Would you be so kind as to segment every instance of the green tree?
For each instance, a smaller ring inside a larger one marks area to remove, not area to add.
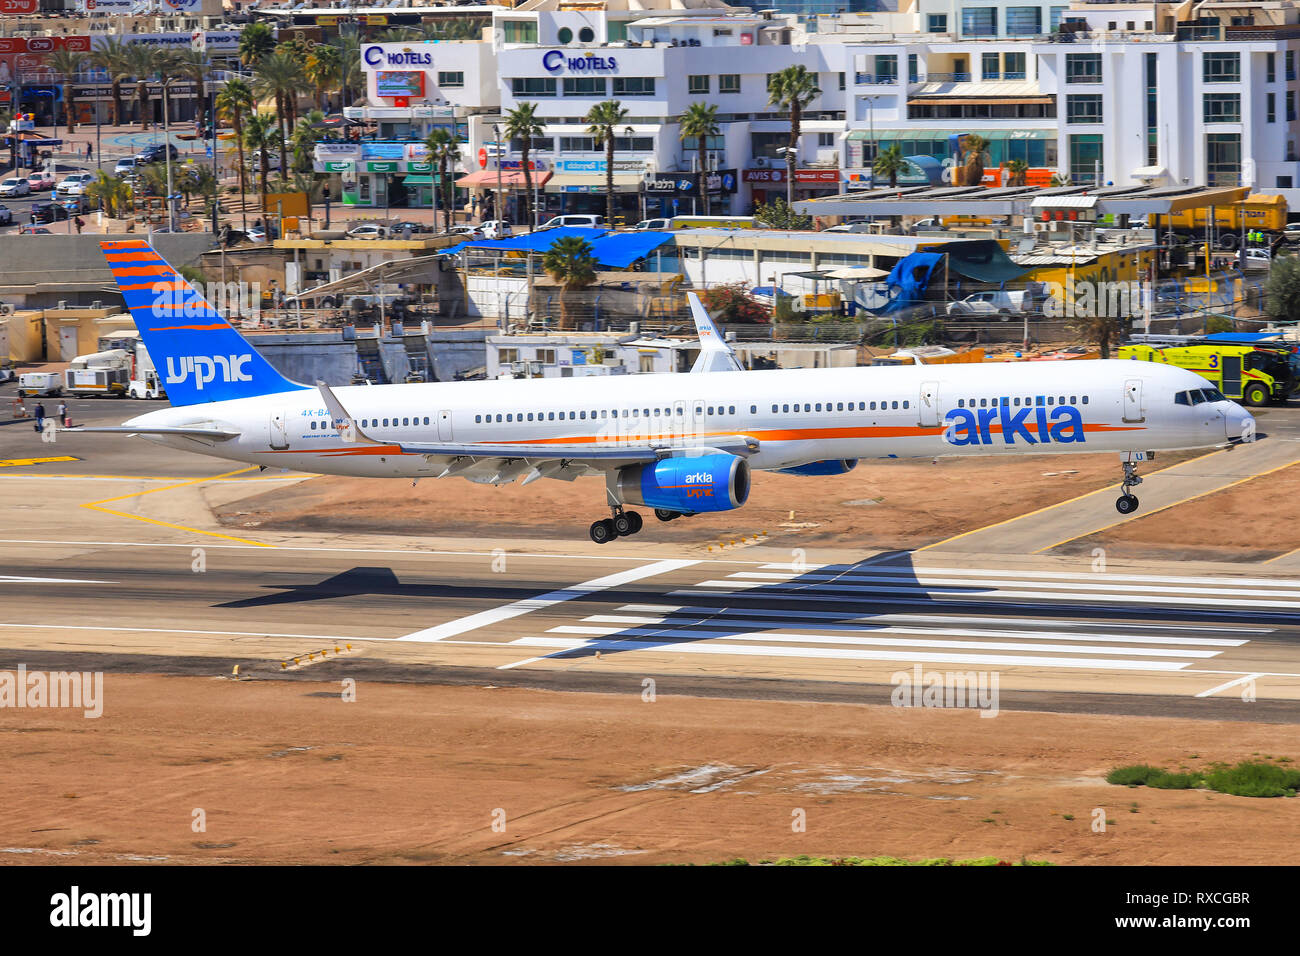
[[[47,67],[53,72],[62,76],[61,89],[65,115],[67,132],[74,133],[76,108],[75,93],[76,76],[83,71],[87,61],[86,54],[66,49],[59,49],[49,54],[46,60]]]
[[[964,164],[963,185],[980,185],[988,157],[989,141],[978,134],[969,133],[964,136]]]
[[[112,176],[100,170],[95,181],[86,186],[87,195],[98,203],[111,218],[121,218],[128,207],[131,197],[131,191],[123,178]]]
[[[812,217],[796,213],[784,199],[778,198],[769,203],[760,204],[755,210],[754,217],[756,221],[771,229],[795,231],[812,229]]]
[[[507,113],[504,134],[507,140],[520,140],[521,165],[523,172],[525,184],[522,222],[531,229],[534,225],[531,208],[532,180],[530,165],[530,153],[533,140],[542,134],[544,129],[536,114],[536,103],[521,102],[518,106]],[[505,218],[501,210],[497,211],[498,218]]]
[[[429,152],[430,161],[436,165],[438,189],[441,193],[445,231],[450,231],[452,224],[452,215],[454,199],[454,186],[451,175],[451,165],[461,157],[459,144],[450,130],[444,127],[434,127],[423,142]]]
[[[1275,322],[1300,323],[1300,257],[1288,255],[1276,258],[1271,264],[1270,272],[1264,288],[1265,298],[1264,312]]]
[[[1007,164],[1006,168],[1010,174],[1008,185],[1015,186],[1025,186],[1027,173],[1029,166],[1025,160],[1019,159],[1012,159]]]
[[[359,94],[363,88],[364,75],[360,60],[360,37],[354,33],[348,33],[337,38],[332,44],[339,52],[339,72],[338,87],[340,91],[340,107],[351,105],[353,94]]]
[[[269,153],[275,142],[279,122],[274,114],[262,112],[254,112],[247,116],[244,126],[244,144],[260,158],[260,183],[261,209],[265,212],[267,203],[267,184],[269,173]]]
[[[255,71],[254,89],[261,97],[274,99],[276,116],[278,120],[278,144],[281,170],[288,171],[287,152],[287,124],[293,126],[297,93],[306,81],[304,64],[286,52],[276,51],[259,57]]]
[[[133,43],[126,48],[125,70],[136,82],[136,91],[141,129],[148,129],[150,122],[148,82],[158,71],[158,50],[145,44]]]
[[[790,134],[786,155],[787,169],[787,203],[793,203],[793,187],[801,128],[802,111],[822,93],[817,84],[816,74],[811,72],[802,63],[786,68],[770,76],[768,86],[769,104],[787,110],[789,114]]]
[[[269,24],[260,21],[249,24],[241,32],[238,46],[239,58],[245,69],[254,66],[260,61],[262,57],[272,52],[276,46],[275,36]]]
[[[103,44],[93,49],[89,56],[91,65],[104,71],[110,79],[113,104],[112,125],[124,125],[124,115],[122,95],[122,83],[131,77],[129,59],[127,53],[129,45],[117,36],[103,37]]]
[[[706,216],[710,214],[710,196],[706,180],[708,139],[719,134],[719,127],[717,121],[717,105],[696,101],[688,105],[681,118],[679,128],[679,139],[695,138],[696,142],[699,177],[699,194],[702,201],[702,213]]]
[[[325,114],[318,110],[310,110],[307,115],[298,119],[291,136],[293,161],[292,168],[293,172],[312,172],[315,146],[319,138],[319,130]]]
[[[327,105],[327,91],[337,86],[342,80],[342,53],[340,47],[332,44],[316,44],[305,64],[305,74],[315,88],[318,104],[321,110],[325,112]]]
[[[219,115],[230,120],[236,141],[238,161],[238,179],[240,195],[240,205],[243,210],[244,228],[247,232],[247,212],[244,199],[247,192],[244,147],[244,117],[255,113],[255,99],[251,88],[243,81],[236,78],[228,79],[216,100],[216,107]]]
[[[606,222],[611,229],[614,225],[615,194],[614,189],[614,171],[615,141],[618,127],[624,123],[629,111],[615,99],[594,104],[585,118],[588,124],[587,131],[593,138],[595,146],[604,148],[606,163]]]
[[[591,245],[577,236],[567,236],[557,240],[543,255],[542,264],[544,271],[561,284],[560,303],[560,330],[568,330],[574,328],[570,321],[569,300],[570,292],[590,286],[595,281],[597,264]]]
[[[896,188],[898,176],[910,169],[911,163],[903,156],[901,147],[897,142],[877,154],[872,164],[873,182],[876,177],[888,179],[890,188]]]
[[[212,72],[212,63],[206,51],[184,48],[172,52],[171,63],[172,72],[177,76],[186,80],[193,85],[197,102],[203,104],[203,110],[207,107],[206,84]]]

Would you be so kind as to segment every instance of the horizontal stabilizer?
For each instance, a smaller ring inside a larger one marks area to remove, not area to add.
[[[140,426],[101,426],[95,427],[75,426],[58,431],[77,433],[100,433],[138,435],[172,435],[218,441],[226,441],[237,437],[242,433],[238,431],[214,426],[209,427],[199,426],[156,427]]]

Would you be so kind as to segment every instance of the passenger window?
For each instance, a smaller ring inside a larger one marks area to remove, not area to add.
[[[771,409],[772,413],[777,413],[778,411],[778,406],[777,404],[773,404]]]
[[[897,400],[892,402],[892,406],[893,410],[898,408],[898,404]]]
[[[1089,397],[1087,395],[1083,395],[1085,396],[1082,396],[1082,404],[1086,405],[1089,401]]]
[[[512,422],[513,420],[513,414],[511,413],[507,413],[506,416],[506,421],[508,422]]]
[[[389,423],[389,419],[384,417],[383,421],[383,425],[384,427],[388,427]]]
[[[1049,407],[1054,405],[1054,397],[1049,395],[1050,396],[1046,396],[1046,403]]]
[[[1059,396],[1058,400],[1058,404],[1062,405],[1066,405],[1066,396]]]
[[[527,421],[532,422],[534,419],[534,414],[532,413],[527,413]]]
[[[870,402],[870,410],[874,410],[873,411],[877,409],[877,404],[875,401],[871,401],[873,402]]]
[[[569,413],[569,419],[571,420],[575,420],[577,416],[577,412],[571,411]]]
[[[902,406],[904,409],[908,409],[910,404],[907,400],[903,401]]]
[[[707,414],[711,417],[714,413],[714,407],[709,405],[707,409]]]
[[[1020,398],[1015,396],[1013,400],[1013,404],[1015,407],[1019,407],[1020,403]]]
[[[790,407],[787,403],[782,406],[782,411],[785,413],[789,413],[790,409]]]
[[[736,411],[735,406],[728,406],[728,415],[735,415]]]
[[[809,413],[812,409],[811,403],[804,403],[804,411]]]
[[[980,399],[979,403],[981,408],[982,407],[987,407],[987,400],[985,399]]]
[[[822,409],[822,403],[816,403],[815,408],[816,411],[820,412]]]
[[[555,413],[553,412],[549,412],[548,415],[548,420],[552,421],[555,420]]]
[[[586,410],[582,410],[579,415],[580,418],[585,420],[587,416]]]
[[[310,422],[310,426],[311,430],[316,430],[317,428],[317,423],[314,419]]]
[[[757,406],[755,405],[751,405],[750,413],[752,414],[756,414],[757,410]]]
[[[1078,404],[1077,397],[1075,396],[1070,396],[1070,405],[1074,405]]]

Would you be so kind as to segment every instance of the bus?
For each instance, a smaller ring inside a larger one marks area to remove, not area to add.
[[[1298,383],[1289,350],[1224,343],[1189,345],[1167,345],[1136,343],[1122,346],[1117,351],[1117,358],[1161,362],[1198,373],[1214,385],[1228,398],[1243,400],[1247,405],[1261,406],[1271,402],[1283,404]]]

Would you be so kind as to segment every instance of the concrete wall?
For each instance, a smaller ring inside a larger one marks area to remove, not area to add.
[[[359,366],[355,340],[344,340],[342,330],[306,332],[269,332],[245,333],[256,348],[277,370],[292,380],[309,384],[321,379],[331,386],[348,384]],[[430,365],[438,381],[451,381],[457,373],[485,365],[485,336],[488,330],[434,329],[424,338]],[[380,341],[380,358],[389,381],[401,383],[411,368],[404,340],[387,335]]]

